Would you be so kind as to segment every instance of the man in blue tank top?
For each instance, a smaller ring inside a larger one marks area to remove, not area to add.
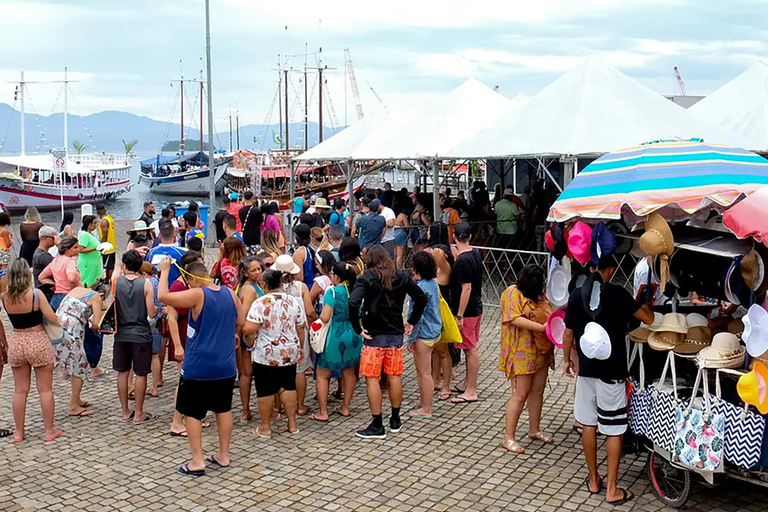
[[[232,290],[214,284],[204,264],[195,262],[188,265],[185,274],[189,286],[188,290],[170,293],[168,279],[172,262],[166,258],[161,264],[161,275],[158,290],[158,299],[173,308],[189,308],[187,343],[181,373],[175,410],[184,416],[192,457],[191,461],[182,465],[178,471],[184,475],[199,476],[205,475],[206,465],[217,467],[228,467],[230,463],[229,448],[232,430],[232,398],[237,369],[235,354],[236,336],[241,331],[244,320],[244,313],[239,312],[240,301]],[[219,438],[219,451],[204,458],[202,443],[202,422],[208,411],[215,412]]]

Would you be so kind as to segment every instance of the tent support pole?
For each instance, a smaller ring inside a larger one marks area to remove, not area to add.
[[[354,211],[355,203],[354,191],[353,174],[353,163],[350,159],[346,164],[347,170],[346,168],[347,173],[348,187],[349,194],[348,203],[348,210],[350,213]]]
[[[432,160],[433,172],[433,219],[438,219],[440,212],[439,189],[440,183],[439,168],[437,160],[434,159]]]
[[[512,165],[513,175],[513,191],[516,196],[518,194],[517,179],[517,160],[513,159]]]
[[[291,204],[292,206],[296,195],[295,172],[295,165],[293,160],[289,160],[290,176],[290,196]],[[294,241],[293,229],[292,228],[294,224],[293,220],[293,216],[290,212],[288,215],[289,223],[288,230],[288,242],[293,243]],[[293,211],[293,205],[291,211]]]

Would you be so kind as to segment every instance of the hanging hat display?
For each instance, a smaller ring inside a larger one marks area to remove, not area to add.
[[[563,225],[559,223],[552,223],[550,227],[545,234],[545,243],[552,256],[558,261],[567,256],[571,256],[568,249],[568,242],[569,236],[568,231],[564,229]]]
[[[762,286],[765,275],[765,270],[764,263],[761,257],[754,248],[748,254],[743,257],[740,263],[740,269],[742,278],[747,287],[751,290],[757,290]]]
[[[652,331],[652,328],[658,327],[662,323],[663,319],[663,315],[658,312],[654,312],[654,321],[650,326],[644,323],[643,323],[637,328],[630,332],[628,336],[632,340],[639,343],[646,343]]]
[[[753,357],[758,357],[768,350],[768,312],[759,305],[753,304],[749,309],[747,315],[742,318],[744,327],[742,335],[742,339],[746,345],[748,353]]]
[[[634,244],[634,240],[628,237],[629,230],[622,220],[616,220],[608,222],[607,226],[616,236],[616,247],[614,253],[617,256],[622,256],[628,253],[632,250]]]
[[[639,241],[641,249],[648,255],[659,258],[654,262],[659,266],[658,277],[662,290],[664,290],[669,279],[669,257],[674,253],[674,240],[671,229],[663,217],[656,213],[652,213],[645,222],[644,226],[645,230]]]
[[[663,316],[661,323],[648,327],[651,332],[648,338],[648,344],[652,349],[662,351],[668,351],[673,349],[674,347],[683,343],[688,330],[687,321],[685,315],[677,313],[668,313]]]
[[[591,258],[590,250],[592,229],[586,223],[579,221],[570,229],[569,236],[567,243],[568,248],[573,255],[574,259],[583,265],[589,262]]]
[[[551,271],[547,284],[547,297],[552,304],[557,308],[564,306],[568,303],[569,294],[568,287],[571,277],[567,271],[563,266],[558,264]]]
[[[591,359],[606,360],[610,357],[612,350],[609,334],[601,325],[595,322],[589,322],[586,326],[583,334],[580,339],[580,347],[583,353],[586,357]]]
[[[590,251],[590,255],[592,263],[597,265],[602,258],[614,255],[617,243],[615,234],[611,231],[605,223],[599,222],[593,229],[591,234]]]
[[[681,296],[686,296],[691,292],[695,292],[701,296],[718,299],[727,299],[725,295],[725,279],[732,262],[729,258],[683,249],[677,249],[669,260],[669,268],[670,280],[678,289]],[[654,268],[655,274],[658,273],[658,269]],[[702,272],[702,268],[707,270]]]
[[[758,361],[754,365],[752,371],[740,377],[737,384],[737,390],[740,398],[746,403],[755,406],[762,415],[768,414],[768,368],[762,363]]]
[[[754,293],[744,280],[741,269],[741,264],[744,258],[743,255],[734,259],[726,275],[725,284],[725,294],[728,301],[734,304],[741,305],[747,308],[751,306],[754,301]]]

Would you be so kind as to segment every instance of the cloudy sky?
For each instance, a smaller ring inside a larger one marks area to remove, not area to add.
[[[386,2],[295,0],[289,2],[254,0],[211,0],[214,102],[217,129],[223,130],[228,109],[240,108],[242,124],[266,122],[275,96],[278,54],[289,55],[288,66],[300,70],[308,47],[310,66],[317,66],[316,49],[323,46],[322,64],[338,69],[328,72],[328,88],[336,118],[325,124],[345,124],[343,48],[351,49],[364,110],[380,108],[372,88],[385,103],[410,105],[451,90],[471,75],[508,96],[531,95],[588,56],[597,56],[660,93],[675,93],[672,66],[679,66],[689,94],[708,94],[760,59],[768,57],[768,10],[764,0],[523,0],[441,0],[390,0]],[[13,83],[22,69],[30,82],[61,80],[65,64],[74,82],[70,111],[79,114],[119,109],[167,121],[171,115],[178,88],[170,85],[181,76],[196,78],[204,67],[204,0],[134,0],[128,3],[111,0],[0,0],[4,47],[0,73],[0,102],[13,103]],[[29,96],[37,114],[62,111],[61,84],[29,84]],[[290,95],[304,91],[300,73],[292,73]],[[300,121],[302,107],[291,102],[292,121]],[[190,89],[186,108],[196,108],[197,93]],[[348,123],[356,119],[351,99],[346,108]],[[310,117],[316,118],[316,91]],[[270,121],[277,121],[276,106]]]

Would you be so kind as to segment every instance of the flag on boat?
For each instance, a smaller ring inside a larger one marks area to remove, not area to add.
[[[255,144],[259,144],[260,142],[260,138],[255,136],[253,138],[253,143]]]
[[[281,136],[275,133],[273,129],[272,134],[273,132],[273,139],[275,143],[276,144],[278,144],[282,149],[283,144]]]

